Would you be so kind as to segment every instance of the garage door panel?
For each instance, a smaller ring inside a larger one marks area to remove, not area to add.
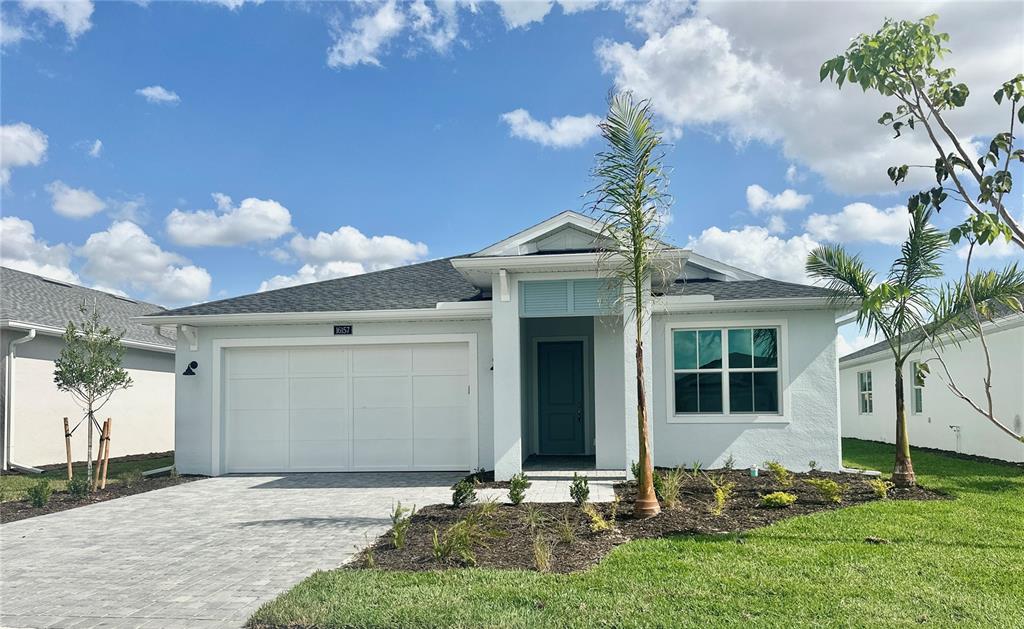
[[[410,406],[412,399],[411,384],[409,378],[404,376],[395,377],[381,376],[361,377],[363,376],[353,377],[353,395],[355,408],[402,408]]]
[[[468,417],[468,409],[464,406],[459,407],[450,406],[444,407],[416,408],[414,412],[414,434],[417,439],[434,437],[445,439],[456,439],[465,437]]]
[[[232,410],[228,415],[226,428],[232,436],[232,440],[237,442],[257,440],[287,440],[289,421],[288,411],[282,410]]]
[[[289,468],[288,453],[285,440],[252,440],[234,443],[229,451],[230,463],[229,471],[238,472],[261,471],[285,471]]]
[[[275,349],[244,349],[242,350],[232,350],[228,356],[228,373],[231,378],[264,377],[282,377],[287,374],[288,362],[288,351]]]
[[[416,467],[431,468],[445,468],[450,469],[454,466],[467,468],[471,465],[470,460],[470,442],[468,438],[459,439],[416,439],[415,444],[414,459]]]
[[[413,438],[412,421],[413,410],[409,408],[391,408],[389,409],[357,409],[353,410],[354,422],[354,439],[407,438]]]
[[[289,351],[289,367],[291,376],[345,376],[348,371],[348,348],[317,348],[294,349]]]
[[[354,467],[359,468],[392,469],[399,470],[413,468],[413,441],[409,439],[356,439],[354,445]]]
[[[307,470],[312,471],[333,471],[344,470],[350,468],[349,454],[350,444],[348,440],[294,440],[290,441],[290,469],[297,471]]]
[[[289,431],[288,435],[291,440],[349,440],[351,436],[349,413],[348,409],[299,409],[290,411]]]
[[[402,374],[407,373],[411,370],[412,360],[412,349],[407,346],[370,346],[354,348],[352,359],[353,373],[358,374]]]
[[[451,343],[453,344],[426,344],[412,347],[413,357],[412,370],[417,373],[443,372],[448,373],[467,373],[467,353],[465,344]]]
[[[348,404],[347,400],[348,396],[347,378],[317,378],[303,377],[303,378],[290,378],[290,408],[295,409],[316,409],[347,408]]]
[[[413,404],[417,407],[449,406],[456,402],[465,400],[468,396],[467,381],[466,377],[461,375],[417,376],[413,377],[413,389],[414,393]]]
[[[247,379],[232,381],[229,390],[228,404],[230,409],[243,410],[284,410],[288,408],[288,389],[287,380],[259,378],[260,379]]]

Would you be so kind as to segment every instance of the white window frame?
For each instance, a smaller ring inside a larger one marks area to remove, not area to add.
[[[873,377],[872,370],[859,371],[856,373],[858,398],[858,414],[863,415],[873,415]],[[865,374],[868,376],[870,386],[867,390],[861,388],[862,380],[861,376]],[[864,402],[865,398],[868,402],[869,409],[865,412],[864,408]]]
[[[698,321],[667,321],[665,325],[665,405],[668,423],[685,424],[721,424],[790,423],[791,419],[789,411],[792,407],[790,399],[788,321],[776,320]],[[779,386],[779,411],[775,412],[732,413],[729,406],[728,359],[728,329],[775,328],[778,332],[777,342],[778,360],[778,369],[765,368],[739,369],[737,373],[752,371],[777,371]],[[674,331],[717,330],[722,333],[722,368],[699,370],[703,373],[722,373],[723,412],[719,413],[675,413]]]
[[[910,361],[910,374],[909,376],[911,396],[911,402],[910,406],[912,415],[923,415],[924,402],[923,398],[924,388],[923,384],[919,386],[916,379],[917,367],[921,361]],[[918,392],[920,392],[920,397],[921,403],[919,408],[916,403]]]

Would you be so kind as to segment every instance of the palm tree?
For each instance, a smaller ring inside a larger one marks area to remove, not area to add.
[[[929,339],[972,323],[972,303],[991,303],[1016,304],[1024,289],[1019,272],[1009,269],[1002,274],[986,273],[983,280],[967,282],[973,291],[970,299],[951,299],[949,295],[963,290],[957,285],[939,287],[934,280],[944,275],[939,259],[950,245],[948,236],[931,225],[932,210],[924,204],[911,203],[909,209],[911,220],[907,237],[885,280],[877,283],[875,272],[867,268],[859,255],[849,255],[841,245],[819,246],[809,254],[806,268],[810,277],[823,281],[835,294],[834,301],[857,307],[857,321],[866,332],[883,337],[892,352],[895,373],[896,453],[892,480],[898,487],[910,487],[916,484],[910,452],[906,419],[904,385],[904,366],[911,355]]]
[[[645,387],[643,329],[648,316],[651,275],[660,250],[664,247],[659,237],[671,199],[666,192],[668,182],[662,168],[663,147],[660,132],[654,128],[649,100],[636,101],[629,92],[612,95],[607,118],[599,125],[608,149],[597,155],[593,175],[598,183],[592,191],[591,210],[600,215],[604,225],[602,233],[603,240],[611,244],[606,256],[612,267],[612,275],[621,282],[623,298],[623,315],[627,322],[631,316],[636,328],[635,348],[639,461],[638,495],[634,507],[634,517],[650,517],[661,511],[653,486],[653,466],[650,454],[647,392]]]

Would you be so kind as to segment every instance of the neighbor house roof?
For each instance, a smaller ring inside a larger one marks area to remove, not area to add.
[[[803,298],[827,298],[833,295],[832,291],[824,288],[769,279],[752,279],[731,281],[701,280],[677,281],[665,287],[663,294],[667,296],[679,296],[710,295],[717,301],[759,299]]]
[[[161,306],[51,279],[5,267],[0,267],[0,320],[6,326],[16,323],[62,332],[69,320],[79,322],[84,318],[80,310],[83,305],[91,312],[94,308],[98,311],[101,322],[117,332],[124,331],[123,340],[139,343],[171,347],[175,344],[174,340],[158,334],[156,328],[131,321],[134,317],[165,312]]]
[[[175,309],[157,314],[171,316],[181,316],[254,313],[334,312],[343,311],[418,309],[434,309],[439,302],[462,302],[489,299],[461,275],[452,265],[451,257],[417,264],[252,294]]]

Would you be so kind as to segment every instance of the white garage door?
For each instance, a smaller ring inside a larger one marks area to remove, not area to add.
[[[402,470],[469,470],[473,463],[475,413],[470,408],[468,344],[462,343],[425,343],[419,344],[276,348],[234,348],[226,350],[224,448],[226,472]]]

